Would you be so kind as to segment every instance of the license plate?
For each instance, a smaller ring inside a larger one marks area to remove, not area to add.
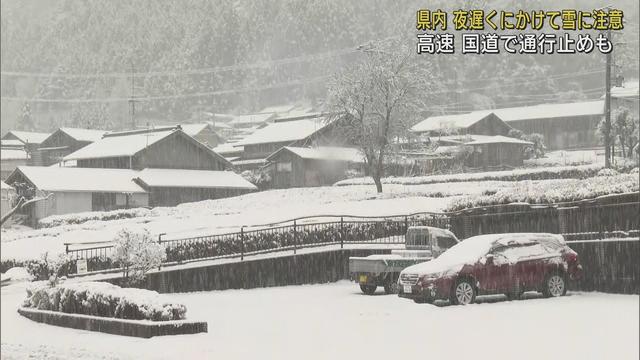
[[[359,278],[359,282],[362,283],[367,283],[367,276],[365,275],[360,275]]]
[[[412,286],[408,285],[404,285],[403,288],[403,292],[406,293],[412,293]]]

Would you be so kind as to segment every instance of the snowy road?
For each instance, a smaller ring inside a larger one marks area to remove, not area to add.
[[[567,297],[556,299],[535,298],[519,301],[503,301],[501,297],[465,307],[418,305],[408,300],[386,295],[362,296],[353,283],[340,282],[333,284],[167,295],[173,299],[187,304],[189,319],[208,320],[210,333],[146,339],[131,338],[56,327],[33,322],[19,316],[15,309],[24,297],[23,285],[2,287],[1,318],[2,359],[34,358],[57,359],[73,358],[96,359],[162,358],[173,359],[233,358],[298,359],[386,359],[400,355],[402,359],[415,356],[437,359],[638,359],[638,296],[595,293],[571,293]]]

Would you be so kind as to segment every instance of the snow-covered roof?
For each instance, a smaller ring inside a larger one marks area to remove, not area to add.
[[[3,138],[10,134],[11,134],[21,141],[26,144],[40,144],[51,134],[47,133],[33,132],[22,131],[10,130]]]
[[[21,141],[16,139],[2,139],[4,140],[0,140],[0,143],[3,148],[5,147],[22,148],[23,148],[25,144]]]
[[[133,181],[137,173],[135,170],[123,169],[84,168],[64,167],[44,167],[20,166],[9,176],[8,180],[12,179],[17,172],[21,173],[40,190],[51,191],[74,192],[107,192],[130,193],[143,193],[147,192]]]
[[[545,118],[573,117],[577,116],[604,115],[604,100],[595,101],[557,104],[542,104],[531,106],[517,107],[497,109],[492,110],[499,118],[506,122]]]
[[[127,135],[107,136],[74,152],[64,157],[64,160],[75,160],[97,158],[115,157],[124,156],[132,156],[150,145],[159,141],[172,134],[173,130],[159,131],[134,133]]]
[[[146,168],[138,173],[137,177],[145,186],[154,187],[204,188],[225,188],[242,189],[257,190],[257,187],[246,180],[241,176],[231,171],[216,171],[194,170],[172,169],[164,169]]]
[[[620,87],[613,87],[611,90],[611,96],[615,98],[633,98],[637,99],[639,95],[640,82],[636,78],[635,80],[625,81],[624,85]]]
[[[498,143],[506,143],[527,145],[531,145],[534,143],[514,138],[504,136],[500,135],[491,136],[473,135],[470,136],[474,139],[471,141],[464,144],[467,145],[476,145]]]
[[[5,183],[4,181],[0,181],[0,189],[7,190],[13,189],[13,187]]]
[[[296,106],[294,105],[277,105],[279,106],[274,106],[266,107],[260,111],[258,112],[262,114],[267,113],[276,113],[278,114],[287,113],[293,110]]]
[[[478,111],[462,114],[451,115],[433,116],[428,118],[413,126],[409,131],[416,132],[436,131],[444,129],[454,129],[467,128],[485,118],[491,114],[492,110],[484,110],[482,111]]]
[[[286,113],[279,114],[274,120],[275,122],[290,121],[300,119],[319,117],[322,116],[322,112],[313,112],[313,108],[301,108],[299,109],[294,109]]]
[[[231,154],[241,152],[244,150],[244,146],[234,146],[234,144],[226,143],[222,144],[221,144],[213,149],[213,151],[221,155],[227,154]]]
[[[248,145],[270,143],[292,142],[304,139],[312,135],[326,126],[327,124],[324,117],[321,118],[307,119],[274,123],[270,124],[263,128],[257,130],[243,139],[237,142],[238,145]]]
[[[4,148],[0,149],[0,159],[5,160],[17,160],[28,159],[28,155],[26,151],[24,149],[8,148]]]
[[[180,124],[182,131],[191,136],[194,136],[198,134],[209,127],[210,125],[206,123],[198,123],[194,124]]]
[[[60,128],[59,130],[65,133],[71,137],[78,141],[90,142],[94,142],[100,140],[107,131],[102,130],[98,130],[78,128]]]
[[[340,147],[318,147],[314,148],[292,147],[285,147],[270,155],[266,160],[271,160],[277,156],[277,154],[283,151],[289,151],[304,159],[341,161],[357,163],[364,163],[364,156],[359,149]]]
[[[229,124],[233,126],[241,125],[258,124],[266,122],[275,116],[273,113],[256,114],[240,115],[235,116],[233,120]]]
[[[232,164],[235,165],[262,165],[267,163],[267,160],[265,159],[249,159],[247,160],[236,160],[232,161]]]

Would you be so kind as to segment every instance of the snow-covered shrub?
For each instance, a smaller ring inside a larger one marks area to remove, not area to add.
[[[112,257],[113,261],[118,263],[123,271],[123,277],[126,284],[134,284],[144,279],[145,276],[148,271],[159,266],[166,257],[165,247],[156,241],[147,230],[133,230],[124,228],[118,232],[114,240],[114,249]]]
[[[28,272],[34,280],[48,280],[57,281],[57,278],[68,275],[73,265],[73,262],[67,254],[59,254],[58,257],[52,258],[49,257],[47,252],[43,253],[39,259],[28,261],[25,265]]]
[[[125,209],[109,211],[76,213],[72,214],[56,215],[50,216],[38,221],[38,227],[43,228],[49,228],[64,225],[81,224],[90,221],[107,221],[140,217],[150,216],[153,211],[145,208],[134,208],[132,209]]]
[[[447,210],[452,211],[482,206],[516,203],[543,204],[576,201],[595,198],[599,196],[635,192],[639,191],[637,175],[621,174],[613,176],[599,176],[581,180],[559,180],[537,181],[526,181],[520,182],[511,187],[500,189],[495,194],[489,195],[470,196],[462,197],[452,200]]]
[[[640,171],[640,169],[637,167],[634,168],[629,171],[629,174],[635,174],[637,175]]]
[[[243,178],[256,186],[262,190],[268,188],[271,182],[271,176],[267,171],[258,169],[256,170],[247,170],[242,172],[241,175]]]
[[[23,307],[28,307],[46,310],[106,317],[141,320],[164,321],[185,319],[187,308],[183,305],[164,301],[161,295],[154,291],[129,288],[121,288],[112,284],[100,282],[66,283],[51,287],[43,282],[38,282],[27,288],[27,297],[23,303]]]
[[[597,176],[613,176],[618,175],[618,173],[617,171],[613,169],[609,169],[605,168],[606,169],[600,169],[602,170],[598,171]]]

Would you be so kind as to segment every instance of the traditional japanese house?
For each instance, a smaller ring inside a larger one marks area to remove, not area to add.
[[[469,147],[470,153],[464,160],[464,166],[471,169],[480,169],[485,170],[511,168],[515,167],[522,166],[525,156],[525,148],[533,145],[532,143],[518,139],[499,135],[494,136],[478,135],[455,135],[436,138],[435,136],[432,141],[437,141],[440,145],[444,146],[443,152],[450,152],[451,147]]]
[[[3,180],[7,178],[15,169],[16,167],[21,166],[27,165],[29,159],[29,155],[24,148],[2,147],[0,150],[0,179]]]
[[[77,161],[77,167],[110,168],[133,169],[139,170],[147,168],[183,169],[206,170],[224,170],[232,165],[226,159],[216,153],[212,149],[185,133],[180,126],[170,128],[163,128],[122,132],[105,134],[103,138],[75,152],[64,157],[65,161],[73,160]]]
[[[364,175],[364,157],[359,149],[339,147],[320,147],[310,148],[285,146],[268,157],[267,161],[273,164],[272,179],[272,187],[277,188],[305,187],[329,185],[346,178],[349,170]]]
[[[46,200],[35,202],[25,210],[34,222],[47,216],[92,211],[106,211],[118,209],[148,206],[148,195],[146,191],[132,180],[136,177],[137,171],[126,169],[104,169],[60,167],[42,167],[20,166],[7,179],[7,183],[15,188],[18,195],[30,199],[35,197],[46,198]]]
[[[31,155],[30,165],[41,166],[47,166],[61,161],[66,156],[92,143],[101,139],[106,132],[102,130],[98,130],[74,128],[60,128],[45,139]]]
[[[0,142],[4,142],[8,140],[17,140],[24,144],[24,149],[30,153],[36,150],[39,146],[50,134],[46,133],[24,131],[20,131],[12,130],[3,135]]]
[[[491,110],[512,127],[520,130],[527,134],[538,133],[544,136],[545,144],[549,150],[591,148],[601,146],[601,141],[596,129],[603,118],[604,112],[604,101],[591,101],[585,102],[554,104],[543,104],[531,106],[497,109]]]
[[[135,181],[149,193],[149,206],[174,206],[181,203],[235,196],[258,190],[257,187],[246,180],[241,176],[231,171],[182,170],[174,169],[144,169],[136,175]]]
[[[500,135],[507,135],[512,128],[493,112],[489,111],[478,111],[462,114],[435,116],[429,117],[415,125],[409,130],[417,134],[432,136],[445,136],[453,134]]]

